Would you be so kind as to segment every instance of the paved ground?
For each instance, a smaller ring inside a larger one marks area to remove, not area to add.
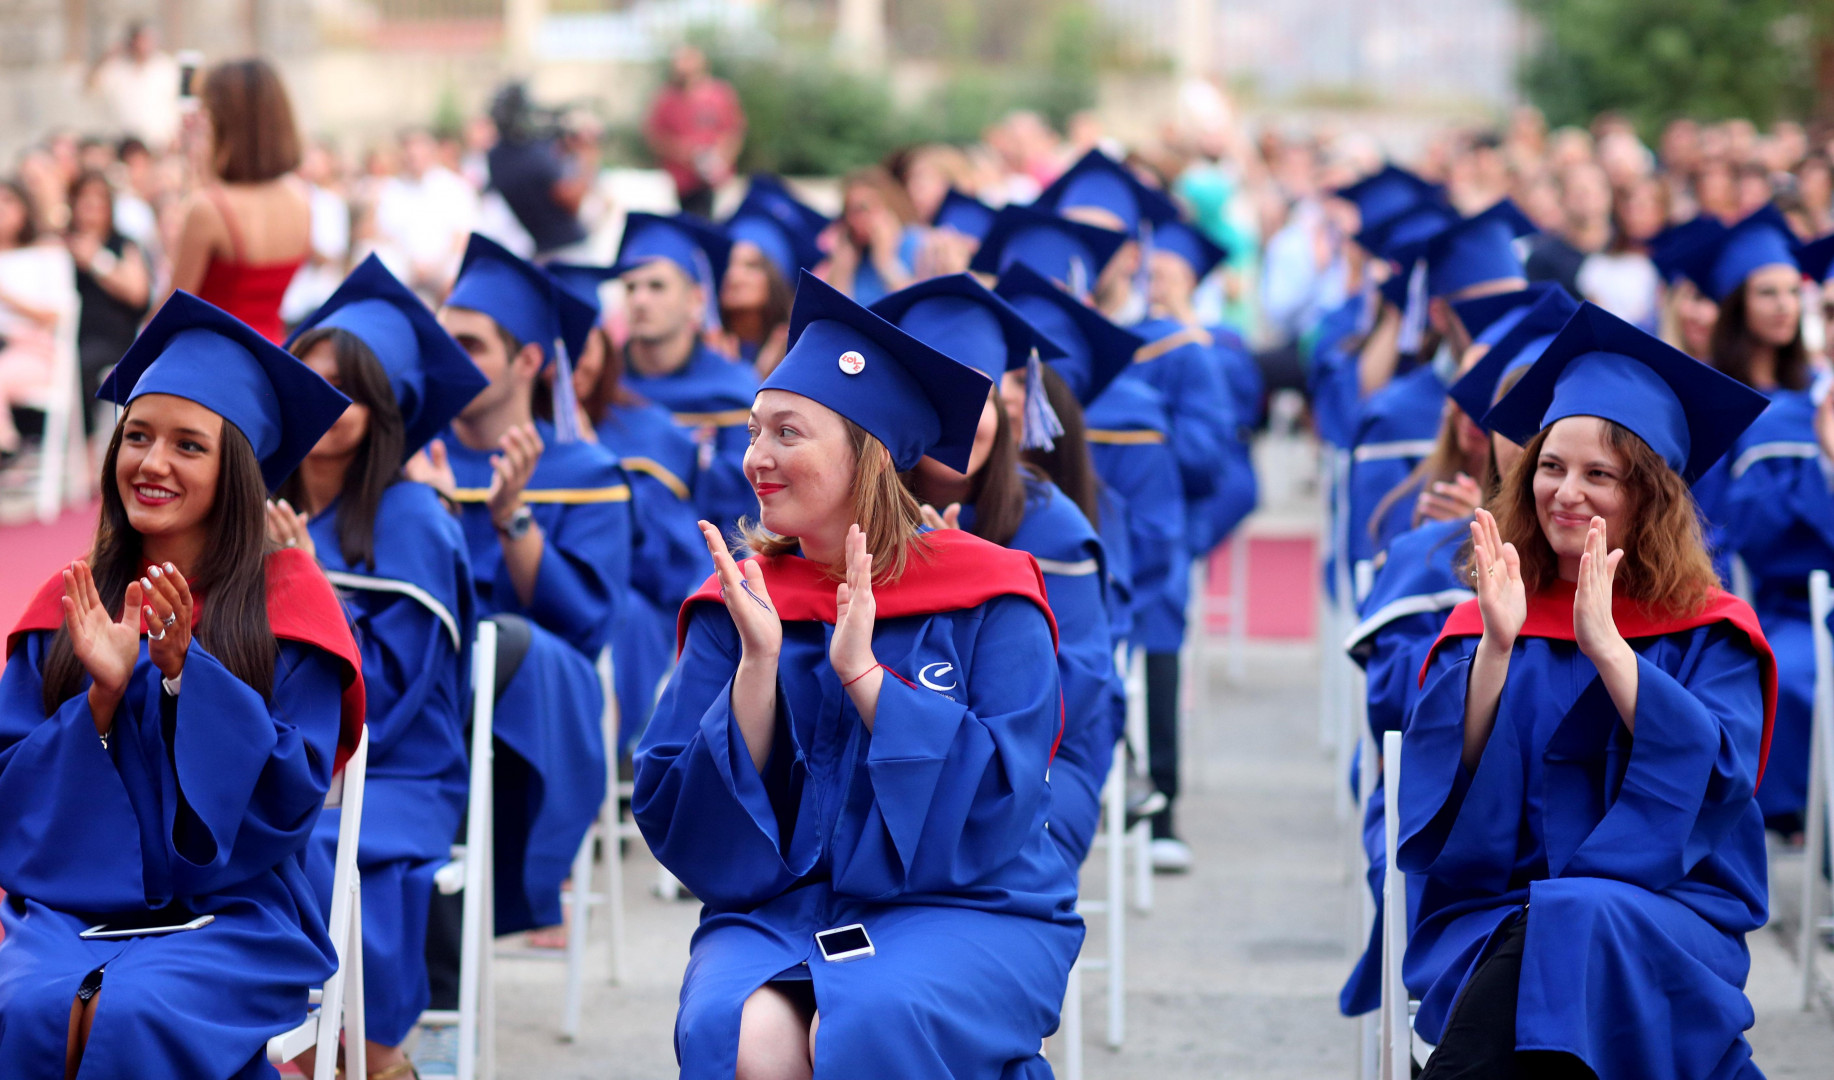
[[[1130,917],[1129,1038],[1119,1053],[1103,1047],[1103,976],[1086,978],[1086,1076],[1145,1080],[1226,1077],[1302,1080],[1355,1077],[1356,1024],[1336,1014],[1335,994],[1348,966],[1347,917],[1354,899],[1342,868],[1343,834],[1331,811],[1333,773],[1316,737],[1316,653],[1306,646],[1258,646],[1249,654],[1243,686],[1225,684],[1220,663],[1213,664],[1207,703],[1188,732],[1187,794],[1181,819],[1200,861],[1192,875],[1158,879],[1154,912]],[[585,1033],[576,1045],[557,1040],[562,968],[558,963],[516,959],[501,964],[502,1075],[511,1078],[654,1078],[674,1075],[669,1036],[678,984],[697,910],[691,904],[663,902],[648,894],[655,866],[640,850],[626,859],[631,963],[626,986],[605,985],[605,952],[595,945]],[[1834,1022],[1824,1008],[1805,1014],[1794,1007],[1798,972],[1778,933],[1754,935],[1751,995],[1759,1018],[1752,1035],[1760,1064],[1772,1078],[1834,1076]],[[1778,906],[1791,918],[1798,858],[1779,867]]]

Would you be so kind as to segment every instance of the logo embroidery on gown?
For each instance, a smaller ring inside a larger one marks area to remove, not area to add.
[[[945,692],[956,688],[960,681],[951,677],[955,666],[949,662],[936,662],[924,666],[919,672],[919,682],[926,687],[939,692]],[[940,679],[951,678],[947,685],[941,684]]]

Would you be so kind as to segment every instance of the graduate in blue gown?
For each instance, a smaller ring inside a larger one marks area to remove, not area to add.
[[[737,1071],[782,1063],[816,1077],[979,1078],[1049,1077],[1039,1043],[1052,1030],[1083,931],[1061,851],[1048,835],[1050,758],[1063,721],[1053,624],[1035,560],[956,530],[922,533],[918,506],[896,479],[926,455],[965,468],[990,383],[806,275],[800,280],[789,354],[758,392],[746,469],[760,496],[760,524],[746,540],[756,555],[736,567],[717,529],[705,529],[716,573],[682,611],[682,657],[637,753],[633,811],[653,851],[705,904],[682,988],[674,1045],[686,1080],[729,1080]],[[874,952],[842,963],[824,959],[816,934],[860,924]]]
[[[1602,1079],[1760,1077],[1743,1034],[1754,1014],[1742,990],[1750,962],[1743,937],[1767,918],[1762,815],[1752,794],[1761,781],[1775,697],[1775,664],[1749,607],[1718,589],[1686,488],[1764,408],[1764,398],[1588,303],[1487,417],[1496,431],[1524,444],[1524,456],[1473,527],[1476,599],[1454,610],[1422,674],[1424,690],[1404,727],[1399,868],[1423,877],[1422,914],[1402,965],[1405,983],[1422,1000],[1415,1029],[1437,1047],[1423,1076],[1594,1075]]]
[[[827,259],[817,240],[832,224],[829,218],[797,199],[776,176],[755,173],[750,179],[745,198],[721,226],[731,240],[730,256],[718,287],[719,311],[726,351],[763,374],[781,359],[786,346],[787,326],[793,283],[801,269],[815,271]]]
[[[1041,445],[1063,429],[1043,401],[1042,372],[1030,370],[1037,355],[1061,356],[1065,349],[968,275],[953,275],[919,283],[879,300],[871,309],[919,341],[987,375],[992,385],[981,413],[966,468],[959,470],[926,455],[906,477],[906,485],[924,507],[924,519],[935,528],[958,528],[996,544],[1031,554],[1043,570],[1047,596],[1059,627],[1058,666],[1065,701],[1064,734],[1052,771],[1051,835],[1065,850],[1072,878],[1086,856],[1100,815],[1099,797],[1125,709],[1114,658],[1115,644],[1107,611],[1107,556],[1100,538],[1083,509],[1040,472],[1020,461],[1021,441]],[[1016,434],[998,393],[1008,372],[1027,379],[1021,434]],[[1033,392],[1030,376],[1041,380]]]
[[[333,590],[306,554],[266,544],[264,500],[350,403],[318,376],[235,318],[183,292],[174,294],[118,363],[100,396],[126,408],[104,459],[101,524],[90,552],[42,587],[9,637],[0,694],[0,918],[0,1075],[16,1080],[57,1080],[63,1076],[272,1077],[265,1043],[304,1020],[309,993],[335,970],[336,955],[306,871],[306,850],[335,771],[356,747],[365,713],[361,661]],[[98,923],[121,929],[170,927],[210,915],[198,929],[87,941],[78,935]]]
[[[597,444],[561,439],[554,424],[534,420],[534,387],[563,344],[570,355],[580,353],[594,318],[593,310],[540,270],[475,234],[438,320],[491,381],[453,420],[447,433],[411,462],[409,472],[460,506],[481,617],[498,617],[507,640],[528,645],[504,651],[495,717],[495,917],[499,935],[560,923],[560,886],[606,795],[605,700],[595,663],[624,604],[631,576],[630,488],[616,459]]]
[[[595,323],[573,365],[574,394],[582,414],[582,436],[594,439],[617,458],[631,488],[632,549],[628,600],[612,632],[614,689],[618,704],[617,756],[627,755],[646,722],[674,656],[674,620],[681,604],[702,579],[705,557],[690,486],[698,451],[690,435],[675,425],[668,411],[639,397],[624,386],[622,360],[602,325]],[[549,264],[543,269],[598,311],[598,284],[612,276],[611,268]]]
[[[1512,246],[1515,239],[1535,229],[1507,198],[1479,214],[1448,221],[1427,235],[1391,239],[1384,253],[1407,270],[1395,280],[1406,288],[1397,348],[1405,353],[1410,328],[1425,337],[1419,322],[1428,321],[1440,342],[1436,354],[1421,357],[1421,364],[1369,394],[1361,411],[1351,467],[1349,537],[1352,562],[1370,558],[1408,525],[1411,508],[1389,505],[1380,519],[1375,512],[1385,496],[1427,455],[1442,412],[1446,386],[1473,337],[1452,307],[1457,301],[1522,290],[1527,286],[1523,264]]]
[[[371,255],[290,336],[288,350],[353,399],[353,405],[290,476],[269,516],[270,538],[315,556],[350,610],[363,658],[370,739],[365,810],[357,861],[363,880],[365,1012],[371,1074],[407,1075],[399,1048],[431,1000],[425,951],[434,872],[448,861],[465,812],[467,787],[468,648],[475,626],[471,565],[461,526],[429,486],[403,480],[400,467],[484,389],[488,382],[424,304]],[[308,868],[322,908],[329,911],[339,814],[327,810],[315,830]]]
[[[1468,573],[1459,568],[1476,504],[1464,505],[1457,493],[1437,500],[1433,513],[1411,530],[1401,533],[1378,555],[1371,590],[1358,607],[1360,621],[1345,641],[1350,656],[1366,673],[1366,715],[1372,746],[1379,746],[1385,731],[1400,730],[1419,695],[1418,674],[1451,609],[1473,596]],[[1489,345],[1493,313],[1469,306],[1486,303],[1474,300],[1462,305],[1461,319],[1476,330],[1483,348],[1468,351],[1466,368],[1450,388],[1449,397],[1457,413],[1446,418],[1448,429],[1471,424],[1484,434],[1488,447],[1484,467],[1471,487],[1482,499],[1521,457],[1521,446],[1484,426],[1483,418],[1496,399],[1507,392],[1546,348],[1579,306],[1555,285],[1540,292],[1541,299],[1526,308],[1505,306],[1519,299],[1510,293],[1494,298],[1513,328]],[[1383,888],[1387,867],[1385,837],[1386,796],[1378,764],[1358,761],[1352,765],[1353,777],[1363,767],[1377,768],[1375,784],[1365,809],[1362,837],[1375,913],[1368,942],[1340,993],[1339,1006],[1347,1016],[1376,1010],[1380,1002]],[[1409,878],[1409,927],[1419,916],[1420,879]]]
[[[1834,567],[1834,507],[1815,431],[1810,361],[1802,339],[1800,289],[1805,255],[1781,213],[1768,206],[1732,226],[1696,229],[1672,256],[1696,287],[1719,304],[1710,363],[1716,368],[1769,397],[1770,406],[1708,478],[1714,482],[1702,507],[1709,537],[1728,558],[1736,553],[1749,575],[1752,602],[1778,660],[1781,677],[1771,771],[1758,797],[1768,825],[1787,836],[1802,832],[1807,789],[1815,673],[1807,581],[1809,571]],[[1811,276],[1820,278],[1827,245],[1817,245]]]
[[[622,356],[625,385],[638,395],[669,410],[678,426],[691,435],[699,448],[692,490],[700,515],[729,529],[741,515],[756,510],[740,464],[746,447],[746,416],[758,379],[751,365],[723,356],[704,341],[705,333],[718,330],[718,289],[730,256],[730,239],[720,230],[689,216],[660,217],[635,212],[628,217],[615,271],[625,286],[629,337]]]

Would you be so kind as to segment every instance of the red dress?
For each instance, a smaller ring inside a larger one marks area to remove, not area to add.
[[[212,256],[196,295],[235,316],[277,345],[286,337],[285,326],[279,314],[282,299],[295,274],[305,261],[306,255],[282,262],[250,263],[245,257],[235,218],[221,189],[213,186],[205,190],[222,217],[229,235],[232,258],[227,260]]]

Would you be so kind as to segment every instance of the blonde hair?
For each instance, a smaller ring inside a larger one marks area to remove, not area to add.
[[[905,573],[913,550],[922,557],[928,550],[919,532],[922,521],[919,503],[904,486],[883,443],[850,420],[842,416],[855,466],[851,484],[853,519],[866,534],[867,550],[875,556],[874,585],[894,583]],[[770,532],[748,517],[739,520],[736,540],[752,555],[768,558],[797,551],[800,540]],[[828,567],[828,574],[837,580],[845,577],[845,567]]]

